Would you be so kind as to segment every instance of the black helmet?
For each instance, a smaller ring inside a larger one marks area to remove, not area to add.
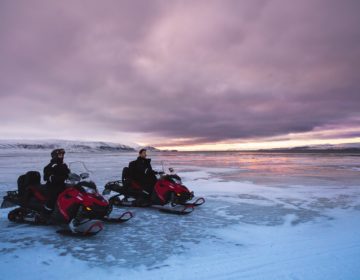
[[[143,148],[139,150],[139,155],[143,153],[144,151],[148,151],[144,148]]]
[[[60,149],[56,149],[51,152],[51,155],[52,159],[56,159],[57,158],[59,154],[65,154],[65,150],[61,148]]]

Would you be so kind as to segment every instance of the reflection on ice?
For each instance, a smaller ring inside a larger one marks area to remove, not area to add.
[[[80,260],[86,261],[90,265],[113,266],[127,268],[131,267],[144,266],[151,268],[160,264],[171,256],[183,253],[191,247],[206,239],[217,238],[211,230],[224,228],[228,226],[247,224],[261,226],[277,226],[285,224],[288,216],[292,215],[291,225],[295,226],[301,223],[306,223],[320,218],[331,219],[331,216],[326,215],[324,210],[338,208],[347,209],[356,198],[342,195],[331,198],[314,198],[310,200],[287,198],[279,198],[275,201],[260,195],[241,194],[237,195],[208,195],[206,204],[199,208],[191,215],[179,217],[158,212],[154,209],[135,209],[135,218],[126,224],[118,225],[107,225],[102,233],[93,237],[84,239],[57,235],[53,227],[39,227],[11,224],[2,218],[0,233],[2,245],[8,244],[1,250],[1,254],[21,254],[21,250],[25,248],[32,248],[36,250],[37,245],[54,247],[60,256],[70,255]],[[232,198],[232,202],[226,200]]]
[[[17,273],[16,268],[21,261],[22,268],[27,267],[23,262],[24,256],[37,259],[36,263],[31,267],[37,274],[29,274],[28,279],[47,278],[58,262],[64,262],[75,271],[74,262],[84,270],[84,266],[96,270],[101,279],[111,275],[116,279],[126,276],[130,279],[163,279],[167,278],[218,279],[332,279],[328,276],[339,276],[330,269],[337,265],[326,256],[352,257],[352,261],[360,258],[356,252],[360,244],[360,240],[351,227],[356,222],[360,209],[360,192],[358,179],[351,168],[356,165],[347,158],[342,159],[344,168],[338,168],[340,159],[336,157],[310,159],[304,156],[296,157],[249,155],[238,156],[209,154],[192,156],[181,154],[168,156],[159,154],[154,157],[155,165],[165,159],[173,163],[183,180],[196,194],[205,196],[208,201],[188,216],[175,216],[159,212],[153,209],[134,209],[135,217],[127,223],[119,225],[109,224],[99,235],[85,239],[57,235],[54,227],[21,225],[8,222],[6,218],[8,209],[0,209],[0,267],[7,279]],[[134,156],[129,154],[86,155],[82,154],[68,154],[68,161],[79,160],[86,162],[86,166],[94,172],[90,175],[100,188],[111,178],[119,179],[121,169]],[[16,182],[17,175],[29,169],[41,170],[41,164],[48,162],[45,154],[32,161],[22,156],[0,157],[0,166],[2,173],[0,195]],[[297,269],[298,265],[309,265],[317,262],[327,268],[309,275]],[[345,228],[344,224],[350,228],[337,237],[336,228]],[[348,275],[355,275],[360,271],[350,266]],[[281,271],[287,264],[292,264],[288,271]],[[92,279],[90,274],[85,274],[83,278]],[[198,278],[192,274],[199,271]]]

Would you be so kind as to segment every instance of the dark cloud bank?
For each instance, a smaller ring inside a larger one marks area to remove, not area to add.
[[[360,1],[309,0],[299,1],[167,1],[12,1],[1,0],[0,5],[0,117],[3,125],[21,127],[43,124],[45,130],[63,120],[69,127],[77,125],[95,130],[99,127],[106,131],[145,133],[157,137],[187,139],[189,144],[232,139],[260,138],[285,135],[294,132],[306,132],[321,126],[360,127],[360,89]]]

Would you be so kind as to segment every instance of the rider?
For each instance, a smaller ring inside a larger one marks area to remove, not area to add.
[[[45,166],[44,171],[44,179],[48,187],[49,195],[49,199],[45,205],[44,204],[45,211],[49,212],[53,210],[58,196],[65,188],[65,180],[69,177],[70,170],[67,165],[62,161],[64,161],[65,149],[56,149],[51,152],[51,160],[49,164]]]
[[[139,151],[139,155],[136,160],[129,163],[130,177],[142,186],[146,192],[150,195],[152,192],[157,179],[156,178],[155,174],[159,173],[157,172],[152,169],[151,163],[151,159],[148,159],[147,156],[146,149],[142,149]]]

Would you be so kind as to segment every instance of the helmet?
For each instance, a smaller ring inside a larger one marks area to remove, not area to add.
[[[144,148],[143,148],[139,150],[139,154],[141,154],[145,151],[148,151]]]
[[[62,149],[56,149],[51,152],[51,155],[52,159],[56,159],[57,158],[59,154],[65,154],[65,150],[61,148]]]

